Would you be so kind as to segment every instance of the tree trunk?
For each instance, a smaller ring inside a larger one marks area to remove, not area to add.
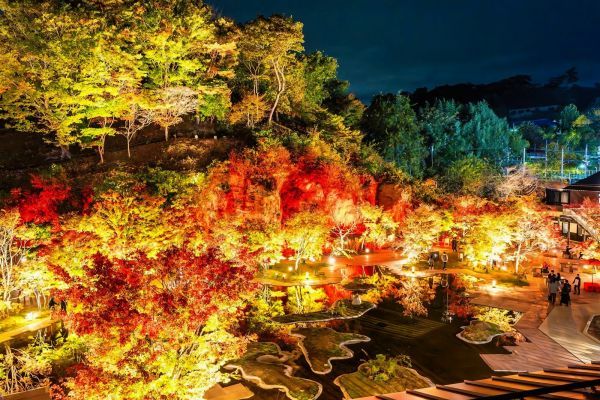
[[[299,266],[299,264],[301,257],[299,256],[298,255],[295,261],[295,264],[294,271],[297,271]]]
[[[169,137],[169,127],[167,126],[165,126],[165,131],[164,129],[165,135],[165,141],[168,141]]]
[[[303,310],[301,295],[301,286],[296,286],[296,300],[298,309],[302,314]]]
[[[128,158],[131,158],[130,145],[131,140],[132,138],[131,139],[128,135],[126,138],[127,142],[127,148]]]
[[[104,148],[103,144],[102,146],[99,145],[97,149],[100,157],[100,164],[103,164],[104,162]]]
[[[519,272],[520,256],[522,243],[519,243],[518,245],[516,254],[515,259],[515,273],[518,274]]]
[[[62,160],[67,159],[71,159],[71,155],[69,149],[69,145],[60,145],[61,153],[60,157]]]
[[[276,109],[278,105],[279,100],[282,92],[280,91],[279,90],[276,96],[275,101],[272,107],[269,115],[268,122],[270,124],[272,124],[274,114]]]
[[[274,114],[277,108],[281,95],[284,91],[286,87],[285,82],[285,76],[282,69],[273,61],[273,68],[277,79],[278,87],[277,94],[269,115],[268,124],[272,124]]]

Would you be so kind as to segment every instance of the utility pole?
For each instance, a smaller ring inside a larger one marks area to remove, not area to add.
[[[526,150],[524,146],[523,150],[523,154],[522,158],[523,169],[525,169],[526,155]]]
[[[545,178],[547,177],[548,161],[548,141],[546,138],[545,145],[545,163],[544,174]]]
[[[434,145],[432,144],[430,148],[431,158],[431,166],[433,169],[434,161]]]
[[[562,146],[561,149],[561,166],[560,170],[561,174],[561,179],[565,178],[564,177],[564,146]]]
[[[587,143],[585,147],[584,162],[584,169],[585,177],[587,177],[588,173],[588,147]]]

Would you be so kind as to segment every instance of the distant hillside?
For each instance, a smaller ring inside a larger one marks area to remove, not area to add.
[[[499,116],[509,117],[509,110],[521,109],[535,107],[557,106],[562,107],[571,103],[576,105],[579,110],[585,111],[595,103],[596,99],[600,98],[600,85],[589,87],[580,86],[573,83],[563,83],[558,77],[543,85],[533,83],[530,75],[518,75],[488,84],[477,84],[465,83],[439,86],[432,89],[420,88],[409,94],[412,101],[418,108],[439,98],[450,99],[463,103],[474,102],[485,100]]]

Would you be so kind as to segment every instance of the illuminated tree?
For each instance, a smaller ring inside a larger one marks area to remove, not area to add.
[[[287,289],[288,301],[286,305],[286,310],[290,313],[305,313],[321,311],[325,308],[325,302],[328,298],[324,290],[320,288],[314,289],[307,285],[305,286],[294,286]],[[290,301],[293,297],[294,301]]]
[[[112,258],[125,259],[141,250],[149,257],[153,257],[166,248],[176,244],[181,244],[176,227],[168,224],[162,207],[164,199],[151,196],[142,192],[137,194],[121,194],[114,192],[102,193],[101,200],[95,203],[89,215],[83,216],[78,224],[74,229],[83,234],[88,233],[92,236],[81,235],[83,240],[88,241],[94,237],[96,251]]]
[[[418,280],[414,278],[412,278],[402,281],[401,286],[398,290],[397,297],[399,298],[398,302],[403,306],[403,315],[412,318],[416,316],[427,316],[428,312],[423,303],[426,293],[422,286],[420,284]]]
[[[419,258],[422,254],[427,253],[439,238],[443,232],[448,232],[452,226],[452,219],[449,213],[436,209],[432,206],[427,204],[422,204],[412,212],[408,214],[402,227],[402,238],[401,242],[403,249],[403,254],[407,256],[411,261]]]
[[[268,106],[264,101],[264,96],[261,96],[252,94],[248,94],[238,103],[233,106],[229,117],[229,121],[234,124],[244,121],[248,128],[254,128],[256,124],[263,120],[269,110]]]
[[[136,134],[140,131],[154,122],[154,113],[145,92],[132,92],[125,95],[126,108],[120,118],[123,127],[117,131],[117,134],[124,136],[126,140],[127,146],[128,157],[131,157],[130,145]]]
[[[186,87],[169,87],[160,91],[154,100],[152,111],[154,115],[154,121],[164,129],[165,137],[167,141],[169,137],[169,128],[174,125],[178,124],[183,121],[183,116],[191,113],[198,108],[198,95],[193,89]]]
[[[93,51],[101,23],[95,17],[68,6],[58,6],[52,1],[32,2],[11,2],[3,1],[1,5],[2,11],[2,22],[0,26],[0,42],[4,45],[0,57],[0,64],[11,66],[0,70],[5,75],[1,77],[3,87],[0,96],[2,114],[17,130],[47,134],[52,134],[56,136],[55,142],[61,147],[62,156],[68,156],[68,146],[77,142],[77,125],[83,121],[85,106],[79,97],[78,85],[83,81],[81,65],[93,59]]]
[[[335,251],[340,254],[347,255],[346,245],[346,241],[349,235],[353,234],[356,230],[359,223],[361,215],[358,207],[350,200],[340,200],[336,205],[332,213],[332,218],[333,225],[332,232],[338,239],[338,245]]]
[[[366,242],[372,243],[378,246],[382,246],[386,243],[392,242],[395,238],[395,232],[398,226],[398,224],[393,219],[391,215],[380,207],[372,205],[368,203],[362,203],[359,208],[362,224],[364,229],[361,235],[362,247],[364,248]]]
[[[19,269],[22,263],[25,252],[24,244],[19,234],[19,228],[20,220],[18,212],[14,211],[0,210],[0,287],[3,303],[2,312],[10,310],[11,296],[12,292],[18,289],[18,279]]]
[[[175,399],[191,399],[201,397],[208,388],[228,377],[219,370],[228,360],[239,357],[247,340],[237,334],[236,315],[242,304],[238,295],[252,289],[251,276],[252,272],[241,259],[234,263],[221,261],[217,252],[210,250],[199,257],[182,250],[175,249],[162,253],[154,260],[141,255],[131,259],[111,261],[97,254],[90,267],[80,271],[69,266],[53,266],[54,270],[69,287],[60,293],[74,306],[66,316],[65,322],[71,331],[81,335],[88,347],[85,365],[80,367],[75,378],[69,382],[70,396],[76,399],[104,399],[108,396],[117,399],[141,399],[165,396]]]
[[[465,239],[464,250],[466,258],[475,265],[483,265],[495,260],[500,260],[501,256],[509,249],[514,239],[515,215],[510,212],[493,212],[479,215]]]
[[[266,94],[272,101],[268,119],[271,124],[282,97],[286,91],[290,90],[290,79],[294,74],[295,70],[300,64],[297,58],[297,54],[303,51],[303,41],[302,24],[285,17],[276,15],[269,18],[260,17],[244,26],[239,45],[240,51],[240,61],[245,67],[252,81],[252,93],[256,96],[260,95],[260,84],[264,79],[268,84],[268,90]]]
[[[228,96],[226,80],[233,75],[230,66],[230,59],[235,55],[235,44],[227,37],[220,37],[218,24],[223,21],[213,21],[212,11],[206,6],[195,2],[181,2],[175,5],[167,2],[156,2],[147,9],[143,19],[139,21],[140,37],[139,43],[147,79],[146,88],[155,89],[154,104],[155,120],[164,130],[167,141],[170,127],[180,122],[184,116],[202,108],[205,117],[209,117],[210,112],[215,109],[207,106],[217,97]],[[225,101],[217,104],[226,105]]]
[[[327,217],[318,213],[305,211],[296,214],[284,225],[284,233],[287,246],[295,252],[295,265],[294,269],[297,270],[301,261],[305,259],[316,259],[321,257],[323,252],[323,247],[326,241],[329,231],[327,221]]]
[[[535,205],[538,200],[535,198],[525,198],[515,205],[515,211],[517,220],[513,228],[513,237],[512,241],[514,246],[515,273],[519,273],[519,268],[522,260],[526,259],[528,255],[536,251],[544,251],[552,248],[555,244],[554,234],[551,228],[552,224]]]
[[[114,136],[118,132],[114,125],[127,113],[129,107],[127,95],[136,90],[143,75],[138,57],[124,50],[124,44],[116,38],[117,34],[108,29],[99,40],[93,49],[93,57],[81,65],[82,73],[82,81],[77,84],[79,100],[85,107],[84,115],[88,126],[82,129],[79,135],[79,142],[85,147],[91,146],[96,148],[102,163],[104,159],[105,141],[108,136]]]
[[[497,188],[498,193],[505,199],[523,196],[528,196],[535,192],[539,183],[537,177],[525,168],[517,168],[516,170],[510,171],[508,175],[501,181]]]

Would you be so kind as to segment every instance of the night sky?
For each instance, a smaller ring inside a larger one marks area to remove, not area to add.
[[[237,22],[245,22],[259,15],[285,14],[303,22],[307,51],[320,50],[337,58],[340,64],[339,77],[350,81],[352,90],[364,100],[379,92],[389,92],[463,82],[485,83],[517,74],[530,74],[537,82],[543,82],[549,77],[558,75],[571,66],[577,66],[582,86],[600,81],[600,1],[593,0],[305,0],[207,0],[220,14],[234,18]]]

